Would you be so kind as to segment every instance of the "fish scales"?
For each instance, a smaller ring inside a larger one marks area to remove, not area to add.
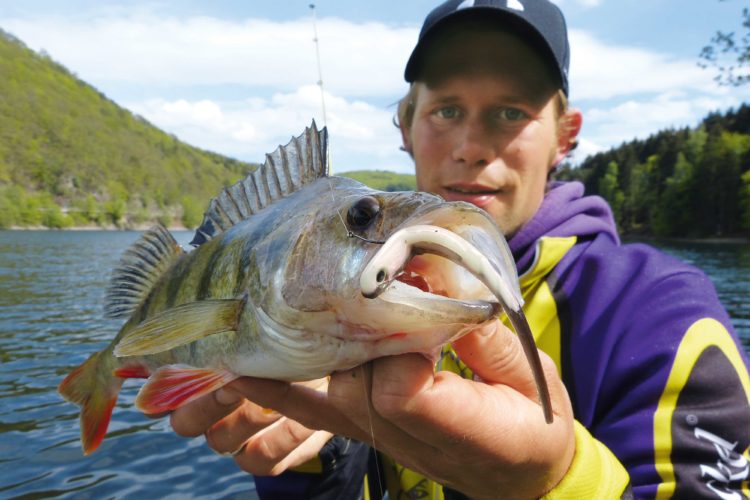
[[[310,380],[353,367],[378,357],[411,352],[430,354],[468,331],[496,319],[502,301],[462,267],[460,253],[487,255],[482,277],[508,281],[501,290],[518,290],[517,276],[507,245],[493,220],[482,210],[464,203],[448,203],[433,194],[409,192],[389,193],[375,191],[351,179],[327,176],[327,134],[313,126],[269,156],[262,168],[211,200],[190,252],[182,252],[166,228],[153,227],[125,253],[122,264],[115,270],[107,300],[109,312],[127,320],[111,344],[74,369],[60,384],[59,391],[65,398],[81,406],[81,438],[85,454],[95,451],[104,437],[124,377],[147,378],[136,399],[136,406],[147,414],[173,410],[244,375],[292,381]],[[371,242],[386,241],[403,229],[428,225],[439,227],[438,238],[429,244],[416,243],[414,255],[402,255],[392,280],[383,284],[377,297],[365,297],[360,280],[364,269],[381,247]],[[442,256],[420,255],[438,249],[454,249]],[[520,297],[511,301],[522,316]]]

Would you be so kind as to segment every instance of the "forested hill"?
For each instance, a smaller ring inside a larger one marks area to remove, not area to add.
[[[76,226],[139,227],[158,221],[168,225],[197,226],[210,198],[251,171],[256,166],[189,146],[119,106],[42,53],[38,55],[12,36],[0,30],[0,228],[43,226],[57,228]],[[739,109],[707,116],[698,127],[662,131],[644,140],[635,140],[588,158],[579,167],[563,166],[557,176],[562,179],[583,180],[588,193],[600,194],[611,203],[620,229],[626,233],[689,237],[724,236],[750,236],[750,106],[744,104]],[[377,189],[397,190],[414,188],[414,177],[379,171],[345,173]]]
[[[44,54],[37,54],[11,35],[0,31],[0,227],[29,226],[63,227],[75,225],[130,227],[146,224],[158,220],[166,224],[182,224],[191,227],[199,223],[209,199],[218,193],[222,186],[235,182],[253,169],[252,165],[189,146],[120,107]]]
[[[578,179],[585,183],[587,193],[599,194],[608,200],[614,211],[618,225],[623,232],[674,237],[699,237],[750,236],[750,106],[742,105],[739,109],[707,116],[698,127],[662,131],[643,140],[634,140],[609,151],[589,157],[577,168],[562,167],[557,177],[565,180]]]

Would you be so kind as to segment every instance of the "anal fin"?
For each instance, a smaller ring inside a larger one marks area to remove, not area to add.
[[[137,408],[147,414],[158,414],[174,410],[185,404],[222,387],[239,376],[226,370],[217,369],[197,368],[181,365],[167,365],[156,370],[139,392],[135,402]]]

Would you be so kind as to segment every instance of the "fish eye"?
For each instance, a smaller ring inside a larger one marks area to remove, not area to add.
[[[380,212],[380,205],[377,199],[371,196],[367,196],[360,199],[351,206],[347,213],[347,222],[350,229],[366,229]]]

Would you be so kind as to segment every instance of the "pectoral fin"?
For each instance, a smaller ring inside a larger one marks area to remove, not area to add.
[[[124,335],[114,349],[114,354],[119,357],[154,354],[196,341],[213,334],[237,330],[240,316],[246,300],[205,300],[181,305],[164,311],[145,321]]]
[[[147,414],[158,414],[174,410],[191,401],[220,388],[239,377],[235,374],[221,369],[204,369],[178,365],[168,365],[160,368],[153,374],[139,392],[135,402],[137,408]]]

